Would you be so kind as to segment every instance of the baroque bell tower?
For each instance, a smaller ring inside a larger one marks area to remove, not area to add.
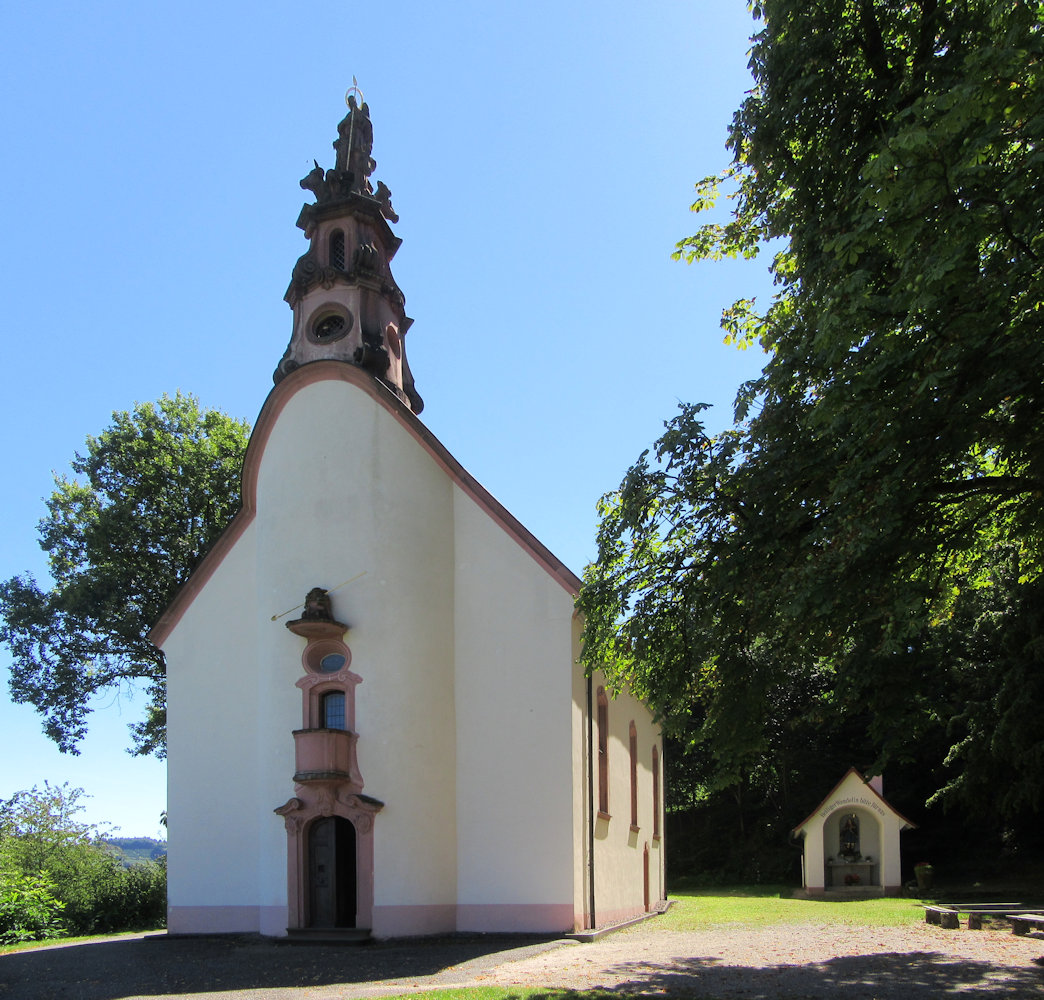
[[[401,242],[388,224],[399,220],[391,205],[391,191],[379,180],[374,191],[369,178],[377,165],[371,155],[373,135],[368,106],[354,82],[346,97],[349,112],[339,124],[334,168],[324,171],[319,163],[299,184],[314,193],[316,202],[303,205],[297,224],[310,242],[309,249],[295,264],[285,298],[293,311],[293,328],[289,344],[273,375],[276,383],[300,366],[319,360],[339,360],[367,370],[418,415],[424,404],[415,387],[406,356],[405,335],[413,321],[405,315],[405,298],[391,274],[390,263]]]

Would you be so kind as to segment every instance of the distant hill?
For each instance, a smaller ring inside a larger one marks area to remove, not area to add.
[[[145,861],[157,859],[166,855],[167,847],[166,841],[145,837],[128,838],[118,837],[108,837],[103,841],[119,851],[128,865]]]

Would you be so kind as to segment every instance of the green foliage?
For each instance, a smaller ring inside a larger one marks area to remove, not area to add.
[[[86,730],[92,695],[129,684],[145,684],[149,700],[146,720],[131,727],[136,753],[165,754],[165,670],[162,653],[147,639],[150,628],[240,506],[240,471],[250,427],[217,411],[201,410],[195,397],[179,393],[113,415],[113,423],[97,437],[88,437],[86,455],[77,454],[71,465],[75,478],[56,474],[54,491],[47,501],[48,515],[39,524],[40,545],[47,553],[52,586],[43,590],[30,575],[16,576],[0,584],[0,637],[13,653],[10,687],[14,701],[33,704],[43,717],[43,730],[64,751],[74,753]]]
[[[0,944],[10,944],[61,937],[63,931],[61,918],[64,905],[54,897],[52,880],[46,874],[33,876],[0,872]]]
[[[779,896],[780,886],[742,886],[723,890],[671,891],[675,905],[656,922],[665,931],[696,931],[729,926],[760,927],[804,923],[828,924],[839,926],[892,927],[924,922],[923,911],[915,901],[896,897],[864,900],[831,901],[787,898]]]
[[[125,867],[121,859],[107,852],[102,845],[94,845],[90,849],[66,858],[65,875],[59,895],[65,906],[65,916],[69,928],[77,933],[103,933],[121,930],[159,927],[165,923],[166,907],[166,860],[140,862]]]
[[[46,888],[57,902],[63,925],[72,932],[86,933],[161,926],[166,919],[166,858],[125,866],[121,857],[113,853],[95,826],[80,822],[76,817],[82,810],[83,790],[45,783],[44,788],[18,792],[8,800],[0,800],[0,871],[17,886],[38,885]],[[47,900],[41,895],[33,896],[38,906]]]
[[[598,562],[588,570],[579,603],[586,620],[584,660],[649,698],[669,725],[707,752],[704,784],[710,791],[754,783],[762,791],[781,789],[805,739],[840,733],[864,769],[920,759],[943,798],[1013,818],[1044,806],[1044,448],[1044,267],[1044,144],[1044,33],[1038,5],[1015,0],[929,0],[899,5],[876,0],[767,0],[754,6],[765,17],[750,54],[756,85],[734,117],[729,143],[734,159],[722,178],[700,182],[695,209],[709,206],[719,183],[733,200],[732,218],[679,243],[677,256],[690,261],[752,255],[771,244],[776,293],[765,309],[741,300],[722,317],[728,341],[760,344],[770,355],[762,376],[740,389],[734,428],[712,437],[701,424],[701,406],[685,406],[602,505]]]

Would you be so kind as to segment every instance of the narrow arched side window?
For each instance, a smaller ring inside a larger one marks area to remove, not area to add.
[[[332,267],[340,270],[344,270],[345,264],[345,237],[343,231],[336,230],[330,234],[329,243],[329,263]]]
[[[632,719],[629,728],[629,747],[631,818],[630,824],[633,830],[639,829],[638,818],[638,759],[637,732],[635,723]]]
[[[652,749],[652,773],[653,795],[653,836],[656,840],[661,836],[660,827],[660,756],[658,747],[654,745]]]
[[[599,687],[597,694],[597,730],[598,752],[598,813],[605,818],[609,818],[609,781],[608,758],[608,699],[603,687]]]
[[[347,728],[346,709],[346,700],[344,691],[329,691],[322,696],[320,703],[320,728],[343,730]]]

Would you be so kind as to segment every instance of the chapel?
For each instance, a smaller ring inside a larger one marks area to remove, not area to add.
[[[166,654],[168,694],[168,928],[171,933],[251,932],[269,935],[392,937],[462,931],[569,933],[650,912],[665,895],[661,733],[649,710],[626,691],[612,693],[599,673],[587,678],[578,663],[581,627],[573,607],[579,579],[487,492],[420,420],[422,404],[406,355],[410,320],[390,266],[399,245],[389,188],[375,182],[370,111],[354,87],[337,134],[333,167],[316,166],[300,183],[313,196],[297,218],[309,246],[293,267],[285,298],[293,313],[290,339],[255,425],[244,461],[242,508],[152,630],[151,638]]]
[[[884,798],[882,778],[878,776],[868,779],[851,767],[810,815],[792,831],[792,838],[802,840],[802,885],[804,893],[811,897],[827,895],[899,895],[902,891],[900,834],[906,829],[916,829],[916,825],[900,813]]]

